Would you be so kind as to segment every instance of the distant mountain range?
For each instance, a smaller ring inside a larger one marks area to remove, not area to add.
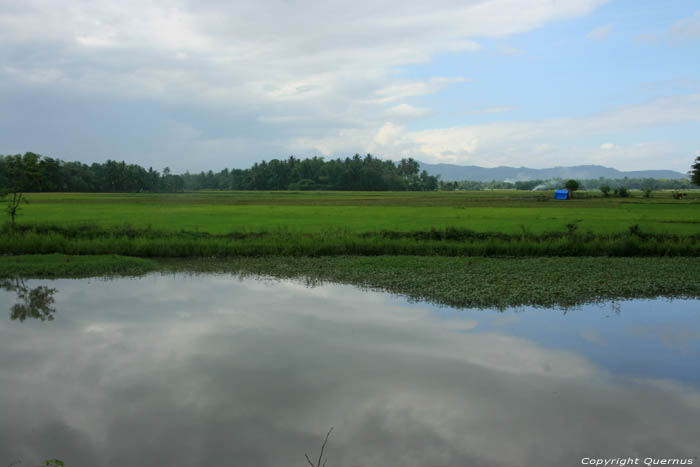
[[[493,181],[507,181],[546,180],[558,178],[565,179],[596,179],[601,177],[610,179],[637,178],[673,179],[689,178],[687,174],[669,170],[622,171],[612,168],[596,165],[584,165],[568,167],[557,167],[542,169],[535,169],[524,167],[519,168],[503,166],[492,168],[487,168],[476,166],[465,166],[449,164],[428,164],[420,162],[421,170],[425,170],[431,175],[439,175],[442,181],[461,181],[465,180],[486,182]]]

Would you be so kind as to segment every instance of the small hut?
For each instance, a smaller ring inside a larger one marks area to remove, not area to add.
[[[554,191],[554,198],[560,200],[566,200],[570,199],[570,191],[567,189],[559,189]]]

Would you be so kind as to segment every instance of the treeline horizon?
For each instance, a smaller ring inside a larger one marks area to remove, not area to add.
[[[579,190],[597,190],[604,186],[614,189],[623,188],[637,190],[689,189],[694,188],[689,179],[626,178],[614,179],[601,177],[594,179],[576,179],[580,185]],[[504,181],[455,181],[448,182],[440,181],[440,191],[448,191],[462,190],[469,191],[511,189],[528,191],[539,190],[551,190],[565,188],[566,178],[557,178],[555,179],[540,179],[510,182]]]
[[[371,155],[332,159],[327,161],[323,157],[276,159],[256,163],[248,169],[224,169],[218,172],[209,171],[196,173],[173,174],[167,166],[162,172],[135,164],[111,160],[101,163],[86,164],[78,161],[71,162],[27,152],[23,155],[0,155],[0,191],[53,192],[175,192],[205,190],[256,190],[277,191],[294,190],[381,191],[435,191],[506,189],[526,190],[562,188],[566,179],[533,180],[510,182],[494,180],[490,182],[468,181],[444,182],[420,169],[420,163],[410,158],[396,162],[380,159]],[[582,189],[597,189],[603,186],[632,189],[687,189],[692,187],[689,179],[620,178],[578,179]]]
[[[0,155],[0,189],[13,190],[21,182],[21,191],[52,192],[176,192],[207,189],[222,190],[305,190],[374,191],[433,191],[439,188],[439,177],[429,175],[424,169],[421,173],[419,163],[411,158],[397,162],[382,160],[371,155],[340,158],[327,161],[320,157],[301,159],[292,156],[285,160],[276,159],[256,163],[248,169],[224,169],[218,172],[172,174],[168,167],[159,172],[151,167],[147,169],[139,165],[111,160],[101,163],[67,162],[27,151],[24,155]]]

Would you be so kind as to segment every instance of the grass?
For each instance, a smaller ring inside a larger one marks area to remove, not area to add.
[[[56,254],[48,255],[30,255],[4,256],[0,257],[0,278],[9,278],[20,277],[27,278],[38,277],[42,278],[57,277],[85,277],[119,275],[139,275],[155,269],[155,263],[146,259],[109,255],[71,256]]]
[[[74,255],[112,254],[142,257],[223,257],[256,256],[414,255],[429,256],[700,256],[700,234],[648,233],[635,225],[623,232],[611,234],[579,231],[577,224],[569,224],[565,230],[540,233],[533,233],[522,227],[521,233],[482,232],[452,227],[419,231],[383,230],[357,233],[341,229],[330,229],[311,233],[288,231],[282,228],[272,231],[242,231],[218,234],[196,231],[176,231],[139,228],[128,225],[117,227],[104,227],[89,224],[68,226],[49,224],[21,224],[12,228],[6,224],[0,231],[0,254],[43,254],[58,253]]]
[[[150,271],[205,271],[301,278],[312,282],[333,281],[386,290],[411,297],[459,307],[552,306],[568,306],[589,301],[642,297],[700,297],[700,195],[693,192],[684,200],[672,200],[669,193],[655,193],[653,198],[582,198],[564,202],[550,199],[550,194],[508,191],[479,192],[417,193],[330,192],[205,192],[174,194],[30,194],[15,228],[5,225],[0,231],[0,263],[0,277],[75,277],[142,273]]]
[[[555,201],[548,194],[502,190],[475,192],[205,192],[168,194],[30,194],[31,204],[23,208],[18,227],[10,229],[7,225],[0,232],[0,254],[43,254],[58,253],[76,255],[116,254],[125,256],[150,257],[322,256],[345,255],[500,256],[700,256],[700,199],[695,192],[685,200],[672,200],[669,193],[657,198],[582,198],[569,201]]]
[[[474,308],[499,308],[525,306],[558,307],[564,308],[597,301],[660,297],[700,298],[700,258],[569,258],[565,257],[543,258],[519,258],[380,256],[294,257],[245,257],[222,259],[203,258],[182,260],[172,258],[147,260],[112,256],[78,257],[59,255],[0,256],[0,277],[74,277],[139,274],[157,271],[164,273],[216,273],[298,279],[310,285],[334,282],[394,293],[416,300],[425,300],[444,305]]]
[[[219,234],[244,231],[257,232],[283,229],[289,232],[317,233],[335,228],[354,233],[385,230],[420,231],[452,227],[483,232],[519,233],[523,227],[534,233],[561,230],[566,224],[578,223],[581,230],[603,233],[620,232],[637,223],[646,232],[686,234],[700,233],[700,193],[691,192],[686,200],[672,200],[669,193],[654,193],[654,198],[598,198],[586,198],[563,201],[552,200],[550,192],[497,191],[416,193],[412,192],[202,192],[175,194],[94,194],[42,193],[26,195],[31,204],[23,206],[18,218],[23,222],[67,225],[96,224],[103,227],[122,226],[126,221],[134,227],[173,231],[187,230]]]

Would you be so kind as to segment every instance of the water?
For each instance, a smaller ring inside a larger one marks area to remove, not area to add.
[[[235,465],[240,466],[305,466],[305,452],[315,461],[326,431],[334,426],[327,448],[328,466],[382,466],[581,465],[581,458],[640,458],[693,460],[697,466],[700,446],[700,300],[644,300],[584,306],[577,309],[455,310],[408,302],[393,296],[334,284],[311,288],[294,281],[265,281],[224,276],[151,275],[141,279],[32,281],[11,284],[15,290],[0,292],[0,326],[0,466],[21,459],[23,465],[36,465],[48,458],[60,458],[69,466]],[[56,289],[53,305],[45,295],[28,293],[39,286]],[[24,289],[32,306],[11,309]]]

